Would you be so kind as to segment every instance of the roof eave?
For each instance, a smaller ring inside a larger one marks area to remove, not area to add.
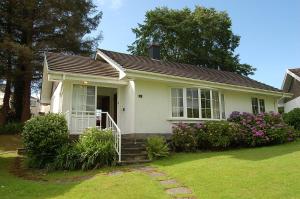
[[[148,79],[166,81],[171,82],[175,82],[187,84],[194,84],[192,85],[199,84],[203,84],[208,85],[211,87],[220,88],[229,90],[233,90],[247,92],[258,93],[271,95],[279,97],[283,97],[284,96],[288,97],[292,97],[292,94],[278,91],[276,91],[261,89],[249,87],[241,86],[230,84],[221,83],[208,81],[204,80],[200,80],[189,78],[170,75],[141,71],[129,69],[126,70],[127,77],[136,78],[144,78]]]

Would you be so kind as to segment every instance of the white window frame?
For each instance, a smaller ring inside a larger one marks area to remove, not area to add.
[[[169,113],[170,117],[170,120],[179,120],[190,121],[209,120],[226,120],[226,110],[224,110],[225,112],[225,118],[222,117],[223,110],[222,109],[223,106],[225,107],[225,95],[219,90],[210,88],[200,87],[202,88],[190,86],[192,87],[170,87],[169,97],[170,101],[169,105],[170,109]],[[198,99],[199,113],[199,117],[197,118],[188,118],[187,113],[187,94],[186,89],[189,88],[194,88],[198,89]],[[172,113],[173,109],[172,102],[172,89],[182,89],[183,93],[183,116],[177,117],[173,117]],[[202,115],[202,111],[201,96],[202,90],[209,90],[210,92],[210,104],[211,118],[203,118]],[[212,95],[212,91],[214,91],[218,92],[219,104],[219,114],[220,114],[219,118],[214,118],[213,115],[213,108]],[[221,95],[223,94],[224,96],[224,105],[223,105],[222,104]]]
[[[185,111],[185,97],[184,88],[178,87],[174,87],[170,89],[170,95],[169,99],[171,99],[170,104],[170,111],[171,109],[170,114],[171,118],[184,118],[186,114]],[[172,89],[183,89],[183,116],[174,117],[173,114],[173,110],[172,97],[173,99],[172,94]]]
[[[253,115],[254,113],[253,112],[253,108],[252,99],[255,98],[257,99],[258,109],[258,114],[261,113],[267,112],[266,111],[266,102],[265,104],[266,100],[263,98],[255,97],[251,97],[251,108]],[[264,107],[265,111],[263,112],[261,111],[260,100],[263,100],[264,102]]]

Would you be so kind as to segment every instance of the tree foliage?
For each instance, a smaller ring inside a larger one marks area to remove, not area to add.
[[[161,49],[161,58],[166,60],[203,66],[205,67],[235,72],[246,76],[254,73],[255,68],[247,64],[241,64],[239,60],[239,55],[234,52],[239,45],[240,37],[234,34],[231,29],[232,25],[231,20],[226,12],[219,12],[215,10],[197,6],[193,11],[188,8],[186,8],[179,10],[170,9],[165,7],[161,8],[157,8],[146,13],[144,23],[142,24],[138,24],[137,28],[131,29],[136,36],[136,40],[128,47],[128,51],[135,55],[148,56],[148,47],[151,42],[159,43]]]
[[[10,95],[8,86],[13,86],[14,92],[14,102],[16,114],[22,121],[26,121],[30,116],[30,98],[32,86],[40,83],[42,72],[42,57],[44,51],[50,51],[89,55],[97,43],[101,38],[101,33],[96,37],[88,37],[86,36],[98,27],[102,16],[102,12],[97,11],[95,6],[91,0],[78,0],[74,1],[64,0],[25,0],[4,0],[0,2],[0,48],[0,79],[6,79],[6,90],[5,95]],[[2,117],[6,112],[2,110]]]

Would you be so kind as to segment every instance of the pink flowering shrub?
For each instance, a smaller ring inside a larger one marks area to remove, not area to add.
[[[179,152],[179,151],[183,151],[188,152],[195,151],[197,148],[197,144],[196,129],[190,125],[188,124],[183,123],[179,123],[173,126],[172,143],[172,144],[175,150]]]
[[[239,135],[240,129],[240,125],[236,124],[237,123],[232,123],[225,121],[207,121],[209,122],[202,123],[201,128],[197,128],[198,124],[195,125],[197,138],[198,138],[198,145],[199,149],[225,149],[231,146],[235,145],[235,143],[239,142],[240,137]]]
[[[233,112],[228,120],[229,121],[209,121],[192,124],[179,123],[173,126],[172,145],[176,151],[194,151],[198,149],[224,149],[232,147],[255,146],[261,146],[265,145],[278,144],[295,140],[298,136],[296,131],[291,127],[285,124],[280,114],[271,112],[272,113],[264,113],[256,115],[248,113]]]
[[[240,125],[226,121],[207,121],[209,122],[204,122],[193,124],[186,124],[180,123],[173,126],[173,135],[172,137],[173,145],[176,151],[194,151],[197,149],[225,149],[234,145],[239,142]]]
[[[293,128],[285,124],[280,114],[272,112],[270,113],[263,113],[255,115],[250,113],[233,112],[228,120],[228,121],[236,123],[241,125],[242,129],[243,139],[244,144],[250,146],[258,146],[281,143],[289,141],[293,141],[297,137],[295,132]]]

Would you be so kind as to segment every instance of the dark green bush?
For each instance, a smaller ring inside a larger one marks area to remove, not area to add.
[[[114,145],[114,138],[112,132],[109,130],[100,130],[96,128],[92,128],[86,130],[80,137],[78,141],[72,144],[64,145],[59,152],[53,166],[56,169],[60,169],[71,170],[80,169],[85,170],[98,168],[104,166],[111,166],[116,164],[117,156]]]
[[[239,132],[240,132],[240,126],[236,124],[225,121],[210,121],[200,125],[196,125],[195,127],[197,130],[198,145],[199,149],[225,149],[239,142],[241,139]]]
[[[109,130],[99,130],[95,128],[91,128],[93,129],[88,129],[81,135],[78,143],[77,144],[81,152],[82,168],[82,170],[86,170],[90,169],[97,168],[104,166],[110,166],[114,165],[117,159],[117,156],[114,145],[114,138],[112,132]]]
[[[42,116],[34,117],[27,121],[23,129],[22,135],[24,146],[27,152],[29,166],[37,168],[44,168],[54,161],[58,153],[58,150],[68,142],[68,132],[67,123],[63,115],[57,114],[49,114]]]
[[[196,151],[197,147],[197,140],[196,133],[196,129],[194,128],[190,125],[182,123],[180,123],[173,126],[172,143],[173,146],[175,150],[176,151],[180,152],[183,151],[187,152]]]
[[[58,150],[58,154],[55,159],[54,164],[50,166],[51,169],[66,170],[72,170],[81,169],[82,162],[81,157],[81,151],[74,143],[72,144],[69,143],[64,145]]]
[[[147,138],[146,145],[146,149],[148,154],[149,160],[156,159],[163,157],[167,157],[169,154],[169,150],[168,145],[166,141],[165,137],[161,136],[151,136]]]
[[[296,130],[300,130],[300,108],[296,108],[291,111],[287,113],[283,114],[283,118],[286,124],[287,124],[294,127]]]
[[[7,125],[0,126],[0,134],[17,134],[21,133],[24,125],[21,123],[14,122],[10,122],[10,123],[5,124]]]

